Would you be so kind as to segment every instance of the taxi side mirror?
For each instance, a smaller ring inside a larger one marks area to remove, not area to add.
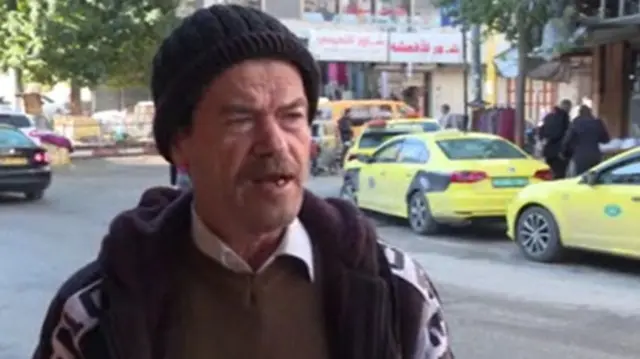
[[[586,184],[590,186],[596,185],[598,176],[596,172],[592,171],[590,171],[583,175],[582,178],[581,182]]]

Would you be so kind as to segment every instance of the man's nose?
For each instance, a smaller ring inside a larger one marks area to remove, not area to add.
[[[279,122],[275,116],[266,116],[256,122],[255,131],[255,135],[254,139],[256,143],[255,148],[258,155],[270,155],[281,151],[286,148],[286,143],[285,132],[280,125]]]

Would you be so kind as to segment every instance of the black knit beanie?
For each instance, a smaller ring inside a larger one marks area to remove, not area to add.
[[[313,118],[316,112],[319,93],[319,71],[313,58],[302,42],[277,19],[257,9],[235,5],[214,5],[207,8],[200,9],[184,19],[180,25],[164,40],[153,60],[151,87],[155,110],[155,115],[153,129],[156,145],[160,154],[171,163],[170,147],[175,135],[180,131],[189,129],[192,123],[192,113],[203,92],[215,77],[234,65],[249,59],[264,58],[273,58],[288,61],[297,67],[301,75],[309,105],[309,120]]]

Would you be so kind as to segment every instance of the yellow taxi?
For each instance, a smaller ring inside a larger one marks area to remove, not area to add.
[[[346,167],[340,196],[361,208],[407,219],[412,229],[419,234],[436,234],[442,223],[466,223],[470,220],[504,218],[509,203],[523,187],[551,179],[551,172],[545,164],[531,157],[515,145],[499,136],[453,130],[445,130],[436,132],[408,134],[391,138],[376,149],[373,154],[348,163]]]
[[[608,253],[617,255],[640,258],[640,241],[638,237],[640,230],[640,147],[618,155],[596,166],[581,176],[530,186],[519,193],[509,207],[507,218],[508,228],[507,233],[517,244],[525,256],[533,261],[550,262],[560,260],[568,247]]]
[[[418,112],[406,103],[400,101],[381,99],[356,99],[352,100],[327,101],[319,103],[315,120],[329,120],[337,122],[344,116],[347,110],[349,110],[349,118],[354,136],[358,136],[367,122],[372,120],[383,119],[419,118]]]
[[[436,120],[426,118],[424,119],[410,119],[380,120],[370,121],[366,126],[361,133],[355,140],[353,144],[349,149],[345,157],[345,161],[344,165],[350,161],[355,160],[362,156],[369,156],[375,151],[378,146],[387,140],[395,136],[416,132],[432,132],[442,129]]]

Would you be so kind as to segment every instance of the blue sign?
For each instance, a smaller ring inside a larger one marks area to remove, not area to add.
[[[604,212],[606,216],[611,217],[618,217],[622,212],[622,210],[620,206],[613,204],[609,204],[604,207]]]

